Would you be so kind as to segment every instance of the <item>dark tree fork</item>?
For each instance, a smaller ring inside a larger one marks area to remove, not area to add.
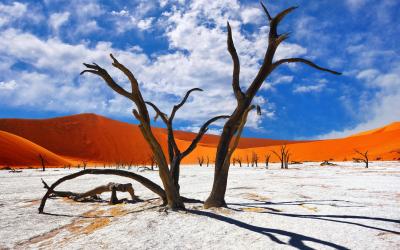
[[[169,117],[164,113],[152,102],[144,101],[137,81],[133,73],[116,59],[111,53],[110,56],[113,61],[112,65],[123,72],[127,77],[131,84],[131,92],[127,91],[115,82],[108,72],[95,63],[91,64],[83,64],[88,68],[80,73],[91,73],[102,77],[109,87],[119,94],[129,99],[135,103],[137,109],[133,109],[133,114],[139,122],[139,127],[145,139],[148,143],[154,155],[154,157],[159,167],[159,174],[165,190],[168,207],[174,209],[184,209],[183,201],[179,193],[179,171],[181,160],[193,151],[203,136],[207,131],[210,124],[222,118],[229,118],[229,116],[217,116],[207,121],[200,129],[198,133],[188,148],[181,152],[176,143],[173,131],[173,120],[177,112],[185,103],[193,91],[202,91],[201,89],[195,88],[188,91],[181,102],[173,107],[172,111]],[[146,104],[152,107],[156,113],[155,119],[160,117],[167,127],[168,135],[168,152],[170,167],[169,169],[167,159],[160,144],[155,137],[152,131],[149,114]]]
[[[232,89],[237,100],[237,105],[230,117],[226,122],[223,129],[217,149],[216,156],[214,179],[212,190],[204,205],[205,208],[226,206],[225,197],[229,167],[230,158],[232,154],[230,152],[230,145],[235,135],[239,132],[239,128],[244,119],[244,116],[247,116],[247,111],[251,104],[253,99],[267,77],[276,69],[281,65],[288,63],[302,63],[319,70],[338,75],[342,74],[326,68],[321,67],[306,59],[300,58],[293,58],[281,59],[277,61],[273,60],[277,49],[282,42],[289,38],[289,33],[278,34],[278,26],[283,19],[287,15],[298,7],[291,7],[281,12],[273,18],[265,5],[261,2],[262,7],[269,21],[270,27],[269,34],[268,47],[266,51],[262,65],[254,79],[247,90],[243,91],[239,83],[240,69],[240,61],[234,45],[231,28],[228,21],[227,27],[228,33],[227,43],[228,49],[233,61]]]
[[[174,106],[169,117],[159,109],[156,105],[151,102],[144,102],[150,106],[156,111],[155,121],[159,116],[167,127],[168,135],[168,151],[170,166],[170,170],[175,186],[179,192],[180,187],[179,182],[180,164],[183,158],[190,154],[196,147],[198,143],[207,131],[210,124],[220,119],[226,119],[230,116],[217,116],[210,119],[202,125],[198,133],[189,146],[188,146],[182,153],[178,147],[174,137],[173,126],[173,120],[177,111],[183,106],[192,92],[197,91],[204,91],[199,88],[193,88],[188,91],[180,103]],[[202,157],[201,166],[204,161],[204,157]]]

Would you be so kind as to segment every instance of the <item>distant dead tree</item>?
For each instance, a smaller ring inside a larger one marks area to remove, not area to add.
[[[320,166],[336,166],[338,165],[330,162],[328,161],[330,160],[324,160],[321,164],[320,162]]]
[[[261,66],[253,81],[248,85],[247,89],[243,89],[239,82],[240,76],[240,64],[239,57],[234,44],[232,36],[232,32],[229,21],[227,25],[228,35],[227,43],[229,52],[232,58],[233,63],[232,84],[233,91],[237,101],[236,107],[230,117],[225,123],[217,146],[215,168],[214,179],[211,193],[204,203],[204,208],[215,207],[221,207],[226,206],[225,196],[231,156],[236,147],[231,147],[235,137],[240,137],[241,128],[246,124],[247,115],[252,104],[253,99],[269,75],[280,66],[289,63],[303,63],[316,69],[339,75],[341,73],[323,68],[308,60],[301,58],[294,58],[280,59],[274,62],[274,57],[279,45],[289,37],[289,33],[278,34],[278,26],[285,16],[298,7],[292,7],[285,10],[274,17],[271,16],[265,5],[261,3],[262,7],[270,23],[268,46]]]
[[[197,158],[199,166],[202,167],[202,166],[204,162],[204,157],[203,156],[199,157],[199,155]]]
[[[247,167],[251,166],[250,165],[250,159],[248,155],[246,155],[246,159]]]
[[[235,165],[236,161],[239,165],[239,167],[242,167],[242,158],[238,156],[236,157],[234,157],[232,161],[233,161],[233,165]]]
[[[45,165],[46,159],[45,161],[44,155],[43,157],[40,153],[38,156],[41,163],[42,169],[42,171],[45,171]]]
[[[152,153],[149,157],[150,162],[151,170],[154,170],[154,167],[157,163],[154,155]]]
[[[271,155],[272,154],[266,154],[265,157],[265,165],[268,170],[268,168],[270,159]]]
[[[100,76],[107,84],[114,91],[132,101],[137,108],[133,110],[133,114],[139,122],[139,127],[145,139],[149,145],[154,155],[159,168],[159,174],[165,190],[167,198],[167,207],[174,209],[184,209],[184,205],[179,192],[179,172],[181,160],[194,150],[201,138],[207,131],[210,124],[217,120],[230,117],[228,116],[217,116],[207,121],[200,129],[198,133],[189,146],[182,152],[178,147],[174,137],[173,128],[173,120],[177,111],[183,106],[193,91],[202,91],[202,89],[196,88],[190,89],[185,95],[181,102],[174,106],[169,116],[160,110],[154,103],[144,100],[140,90],[138,82],[133,74],[127,67],[122,64],[110,53],[113,66],[121,71],[129,80],[131,84],[131,91],[129,92],[116,83],[106,70],[95,63],[91,64],[83,64],[88,68],[80,73],[90,73]],[[157,140],[151,128],[151,123],[149,113],[146,105],[152,106],[156,113],[155,120],[159,117],[167,125],[168,141],[168,154],[169,164],[160,144]]]
[[[354,151],[358,154],[364,158],[360,159],[361,161],[365,163],[365,168],[368,168],[369,166],[368,151],[362,152],[358,151],[360,150],[354,149]]]
[[[271,152],[277,156],[281,163],[281,169],[288,169],[288,162],[290,157],[289,148],[288,150],[287,145],[281,145],[280,151],[278,154],[276,151],[272,150],[273,151]]]
[[[83,167],[84,171],[85,170],[87,165],[87,161],[82,161]]]
[[[206,166],[207,167],[209,167],[210,160],[209,162],[209,156],[207,155],[206,159],[207,157]]]
[[[287,151],[285,161],[285,169],[288,169],[288,166],[290,161],[291,153],[290,154],[289,149],[287,149]]]
[[[259,159],[258,154],[254,152],[252,152],[252,158],[251,160],[252,164],[251,164],[253,168],[254,165],[257,169],[258,166],[258,163]]]

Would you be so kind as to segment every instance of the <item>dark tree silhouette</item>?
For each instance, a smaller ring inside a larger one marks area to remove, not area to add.
[[[368,152],[369,151],[361,152],[360,151],[355,149],[354,151],[358,154],[362,156],[364,158],[360,159],[359,160],[365,163],[365,168],[368,168],[369,167],[369,163]]]
[[[40,154],[38,156],[42,167],[42,171],[45,171],[45,163],[46,161],[44,157]]]
[[[257,154],[258,153],[252,152],[252,168],[253,166],[258,167],[258,164],[259,158]]]
[[[188,90],[180,103],[174,106],[169,117],[159,109],[156,105],[151,102],[144,102],[150,106],[156,111],[155,121],[159,116],[167,127],[168,137],[168,154],[169,158],[171,175],[175,186],[179,193],[180,188],[179,183],[180,164],[183,158],[190,154],[196,147],[198,143],[202,138],[204,134],[208,131],[208,127],[214,122],[220,119],[226,119],[230,116],[217,116],[210,119],[202,125],[198,133],[191,143],[186,149],[182,151],[179,149],[175,140],[173,126],[173,120],[175,116],[177,111],[185,104],[189,97],[192,92],[197,91],[204,91],[199,88],[195,88]],[[204,158],[202,155],[202,161],[200,165],[201,167],[204,162]]]
[[[280,153],[279,154],[275,151],[273,149],[272,153],[273,153],[277,156],[281,163],[281,169],[287,169],[288,167],[288,161],[290,156],[289,151],[289,150],[286,145],[282,145],[280,149]]]
[[[199,166],[202,167],[202,166],[204,162],[204,157],[203,156],[199,157],[199,155],[197,158]]]
[[[265,163],[267,170],[268,168],[270,159],[271,155],[272,154],[266,154],[265,157]]]
[[[156,160],[153,154],[152,153],[149,157],[150,162],[151,170],[154,170],[154,166],[156,165]]]
[[[234,45],[231,28],[228,21],[227,27],[228,31],[228,38],[227,40],[228,50],[232,58],[233,64],[232,86],[234,94],[237,100],[237,105],[230,117],[225,124],[217,147],[214,178],[212,190],[204,205],[205,208],[226,206],[225,198],[231,153],[229,154],[231,142],[235,135],[238,134],[240,125],[255,96],[265,80],[272,72],[280,66],[287,63],[303,63],[316,69],[338,75],[341,73],[321,67],[310,61],[302,58],[287,58],[274,61],[275,54],[280,44],[284,41],[289,38],[289,33],[278,35],[278,25],[286,16],[298,7],[291,7],[281,12],[273,18],[265,6],[261,1],[262,7],[269,21],[270,26],[269,35],[268,47],[266,51],[262,65],[254,79],[249,86],[244,92],[239,84],[240,72],[240,65],[239,58]]]

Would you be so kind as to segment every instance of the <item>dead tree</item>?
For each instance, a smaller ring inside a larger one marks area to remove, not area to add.
[[[286,155],[285,156],[285,169],[288,169],[288,166],[290,161],[291,153],[290,153],[288,148]]]
[[[265,157],[265,163],[267,170],[268,168],[270,159],[271,155],[272,154],[266,154]]]
[[[84,161],[82,162],[83,166],[84,171],[85,170],[87,165],[87,161]]]
[[[288,158],[289,150],[288,150],[286,145],[282,145],[280,149],[280,153],[279,154],[275,151],[273,149],[272,153],[273,153],[277,156],[281,163],[281,169],[286,169],[287,167],[288,162]]]
[[[154,170],[154,166],[156,165],[156,160],[153,154],[152,153],[149,157],[150,162],[151,170]]]
[[[197,157],[198,163],[201,168],[204,162],[204,158],[202,155],[201,157]]]
[[[42,171],[45,171],[45,159],[40,153],[38,156],[41,163],[42,169]]]
[[[162,199],[164,203],[168,203],[168,198],[166,193],[160,186],[146,178],[137,174],[128,171],[111,169],[86,169],[63,177],[56,181],[51,186],[47,188],[47,192],[43,197],[40,205],[38,209],[39,213],[43,213],[44,208],[47,200],[54,191],[57,186],[64,182],[81,176],[89,174],[98,175],[115,175],[129,178],[137,181],[150,190],[155,193]]]
[[[247,167],[251,166],[250,165],[250,160],[248,155],[246,155],[246,159]]]
[[[234,167],[236,162],[237,163],[238,163],[240,168],[241,166],[242,168],[242,161],[241,157],[237,156],[238,157],[234,157],[232,160]]]
[[[168,207],[174,209],[184,209],[184,205],[179,193],[179,173],[180,163],[183,158],[192,152],[208,129],[210,124],[219,119],[228,118],[228,116],[217,116],[207,121],[200,129],[197,135],[187,149],[181,152],[176,143],[174,137],[172,124],[176,113],[185,103],[192,91],[202,91],[201,89],[195,88],[188,91],[181,102],[173,107],[172,111],[169,117],[159,109],[156,105],[151,102],[147,102],[143,99],[138,82],[132,72],[122,64],[110,53],[110,56],[113,61],[112,65],[121,71],[129,80],[131,84],[131,91],[129,92],[116,83],[106,70],[94,63],[90,64],[83,63],[88,68],[80,73],[91,73],[100,76],[107,84],[111,88],[117,93],[132,101],[137,108],[133,110],[133,114],[138,121],[140,130],[151,149],[158,165],[159,169],[159,174],[163,184],[167,197]],[[156,112],[155,120],[159,116],[167,126],[168,136],[168,156],[170,168],[168,166],[167,158],[152,131],[149,113],[146,104],[151,106]]]
[[[130,194],[132,201],[137,201],[138,197],[135,195],[134,190],[131,183],[122,184],[110,182],[106,185],[102,185],[95,188],[87,191],[83,193],[78,193],[66,191],[57,191],[53,190],[50,196],[57,197],[66,197],[72,199],[76,201],[80,201],[84,200],[88,197],[91,199],[99,199],[97,196],[105,192],[112,192],[111,198],[109,204],[113,205],[122,202],[116,197],[116,192],[127,192]],[[42,182],[47,190],[51,189],[46,182],[42,178]]]
[[[359,160],[365,163],[365,168],[368,168],[369,166],[368,151],[363,152],[363,153],[355,149],[354,151],[358,154],[362,156],[363,158]]]
[[[210,163],[209,159],[209,156],[207,155],[206,167],[209,167],[209,161]]]
[[[252,152],[252,161],[251,159],[252,163],[252,168],[254,165],[257,169],[258,165],[258,162],[259,158],[257,154],[258,153]]]
[[[274,17],[270,15],[266,7],[261,3],[270,24],[268,47],[266,51],[262,65],[254,79],[246,90],[242,90],[239,82],[240,76],[240,65],[239,58],[234,45],[231,28],[228,21],[227,27],[228,31],[228,38],[227,40],[228,50],[232,58],[233,64],[232,86],[234,94],[237,100],[237,105],[230,117],[224,125],[217,148],[216,157],[214,178],[212,190],[204,205],[205,208],[226,206],[224,197],[226,191],[229,168],[230,156],[229,152],[231,143],[235,135],[237,135],[242,121],[255,96],[265,80],[272,72],[280,66],[289,63],[303,63],[316,69],[335,74],[340,75],[340,73],[329,69],[323,68],[308,60],[301,58],[290,58],[273,61],[274,57],[279,45],[289,37],[289,33],[279,35],[277,29],[279,24],[284,18],[289,13],[296,9],[296,7],[289,8],[281,12]]]

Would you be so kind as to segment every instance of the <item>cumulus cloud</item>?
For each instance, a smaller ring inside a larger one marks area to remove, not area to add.
[[[50,15],[49,24],[55,32],[58,32],[59,28],[68,21],[70,14],[69,12],[64,12],[60,13],[54,13]]]
[[[0,27],[4,26],[17,19],[20,18],[26,14],[27,10],[27,5],[19,2],[13,2],[12,4],[8,5],[1,3],[0,4]]]
[[[313,85],[301,85],[295,86],[293,92],[296,93],[305,93],[316,92],[320,92],[327,86],[324,84],[317,84]]]

